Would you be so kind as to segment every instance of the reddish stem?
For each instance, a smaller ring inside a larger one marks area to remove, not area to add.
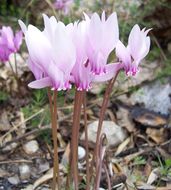
[[[97,155],[96,156],[96,160],[97,166],[96,175],[94,187],[95,190],[99,190],[100,182],[101,177],[102,169],[103,160],[106,148],[106,143],[107,145],[106,140],[107,142],[106,135],[104,134],[102,134],[99,142],[99,147],[98,151],[99,151]]]
[[[119,71],[120,70],[118,70],[115,76],[116,77],[114,77],[110,80],[106,89],[102,104],[100,112],[98,127],[96,139],[96,144],[95,149],[91,163],[90,170],[91,176],[91,178],[93,174],[92,169],[93,171],[93,165],[96,161],[96,172],[95,176],[97,174],[98,166],[98,162],[96,160],[96,155],[98,155],[99,149],[98,151],[99,147],[100,135],[101,134],[102,126],[105,114],[105,112],[107,108],[108,103],[112,89],[118,75]]]
[[[59,183],[59,169],[58,154],[57,137],[57,103],[56,99],[57,97],[57,93],[58,92],[54,91],[53,99],[52,101],[52,97],[50,89],[48,89],[48,95],[50,107],[51,116],[52,130],[52,134],[54,149],[53,167],[53,180],[52,189],[55,190],[56,190],[56,184],[58,185],[58,189],[60,189],[59,186],[60,186]]]
[[[86,91],[84,94],[83,106],[84,108],[84,121],[85,129],[84,127],[85,131],[85,139],[86,155],[86,190],[89,190],[90,188],[90,178],[89,163],[89,153],[88,138],[88,134],[87,121],[86,106]]]
[[[108,190],[111,190],[111,183],[109,173],[106,166],[104,162],[103,163],[103,167],[107,177]]]
[[[72,153],[71,162],[72,171],[74,182],[74,190],[78,190],[78,143],[79,135],[80,123],[81,107],[82,105],[84,92],[82,91],[77,91],[76,89],[75,96],[74,108],[73,121],[72,131],[71,146],[71,155]]]

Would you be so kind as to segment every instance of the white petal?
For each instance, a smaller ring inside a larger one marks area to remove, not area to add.
[[[27,29],[26,25],[20,20],[18,20],[19,26],[20,24],[21,29],[24,34],[26,33]]]

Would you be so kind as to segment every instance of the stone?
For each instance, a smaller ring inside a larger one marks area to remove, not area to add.
[[[10,145],[6,145],[2,150],[3,152],[7,152],[12,151],[15,149],[17,149],[15,148],[19,145],[15,142],[11,143]]]
[[[34,189],[33,185],[28,185],[27,187],[23,189],[23,188],[20,190],[33,190]]]
[[[1,113],[0,116],[0,131],[8,131],[9,130],[11,126],[9,121],[7,111],[6,113],[5,111]]]
[[[20,180],[18,176],[16,175],[8,178],[8,182],[13,185],[16,185],[20,183]]]
[[[90,90],[91,93],[95,95],[97,95],[101,93],[105,88],[105,84],[103,83],[94,83],[93,82],[92,87]]]
[[[78,148],[78,159],[80,160],[84,159],[84,158],[86,154],[86,152],[84,148],[80,146]]]
[[[137,91],[131,95],[131,99],[133,104],[139,103],[143,103],[145,108],[150,110],[153,111],[158,112],[162,114],[169,114],[169,111],[171,107],[171,103],[169,95],[171,94],[171,85],[168,83],[170,83],[167,78],[165,81],[157,81],[150,84],[145,85]]]
[[[26,153],[30,155],[30,154],[34,154],[38,151],[39,147],[38,142],[36,140],[32,140],[23,145],[23,148]]]
[[[23,164],[19,166],[20,179],[24,181],[24,180],[28,180],[29,179],[31,175],[31,171],[30,167],[26,164]]]
[[[49,162],[48,162],[44,159],[36,159],[36,167],[38,171],[38,175],[39,174],[46,172],[48,169],[49,171],[50,166]]]
[[[110,147],[115,147],[121,143],[127,136],[127,135],[124,129],[116,124],[115,122],[111,121],[103,121],[102,133],[105,133],[107,138],[108,142],[107,146]],[[88,136],[89,142],[94,143],[96,142],[97,129],[98,125],[98,121],[94,121],[94,122],[88,125]],[[85,133],[83,133],[81,137],[81,140],[85,140]]]

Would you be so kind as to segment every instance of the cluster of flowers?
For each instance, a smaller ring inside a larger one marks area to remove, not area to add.
[[[124,69],[126,74],[133,75],[137,74],[139,62],[146,56],[149,51],[150,45],[150,39],[147,35],[149,30],[141,30],[137,24],[132,29],[129,36],[127,48],[119,39],[119,32],[116,12],[112,13],[106,20],[105,12],[104,11],[100,17],[96,12],[90,17],[84,13],[84,18],[82,21],[78,21],[65,25],[61,21],[57,21],[54,16],[50,17],[43,15],[45,28],[41,31],[33,25],[26,26],[22,21],[18,21],[25,35],[25,39],[29,53],[29,57],[28,64],[36,79],[28,85],[33,88],[39,88],[50,87],[54,90],[65,90],[71,88],[71,84],[75,84],[77,90],[88,90],[93,82],[99,82],[106,81],[112,78],[119,70]],[[108,57],[113,50],[115,50],[118,61],[117,63],[108,63]]]
[[[9,56],[13,53],[16,53],[19,49],[22,43],[22,40],[23,36],[22,31],[20,31],[16,32],[15,37],[13,31],[9,26],[7,27],[3,26],[0,30],[0,60],[1,62],[5,62],[9,60]]]

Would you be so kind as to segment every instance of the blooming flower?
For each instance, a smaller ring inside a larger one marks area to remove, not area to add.
[[[116,55],[123,64],[124,70],[125,70],[127,75],[131,75],[133,76],[137,74],[139,64],[144,57],[148,54],[150,47],[150,39],[147,35],[150,30],[146,30],[145,32],[145,28],[141,30],[140,31],[140,27],[136,24],[132,29],[129,36],[128,40],[128,44],[126,48],[121,41],[118,42],[116,48]]]
[[[54,4],[55,8],[58,10],[62,10],[64,13],[65,14],[67,15],[69,13],[70,7],[73,3],[73,0],[56,0]]]
[[[101,82],[106,81],[110,79],[115,76],[115,75],[120,68],[121,64],[119,63],[108,64],[104,65],[105,72],[100,74],[93,73],[91,69],[91,64],[87,55],[85,51],[87,41],[86,34],[86,25],[87,25],[86,21],[81,21],[80,23],[76,22],[71,30],[72,34],[71,35],[75,45],[76,49],[76,62],[71,73],[73,78],[72,77],[72,81],[76,86],[77,90],[88,90],[93,82]]]
[[[105,16],[105,12],[103,12],[100,20],[98,13],[94,13],[90,19],[85,13],[86,31],[86,52],[90,63],[91,69],[92,72],[96,74],[100,74],[105,72],[105,67],[109,55],[115,47],[119,39],[119,32],[118,27],[117,16],[115,12],[109,16],[107,20],[106,20]]]
[[[25,35],[25,39],[26,43],[29,53],[29,59],[28,63],[31,70],[34,74],[37,80],[32,82],[28,85],[33,88],[43,88],[49,86],[57,90],[63,90],[67,89],[71,87],[70,82],[70,74],[76,60],[75,47],[67,31],[66,26],[62,23],[56,21],[54,17],[49,18],[44,14],[44,19],[45,27],[44,31],[41,31],[35,27],[30,24],[27,29],[22,21],[19,21],[21,27]]]
[[[12,53],[16,53],[19,49],[22,43],[22,31],[18,31],[15,35],[15,37],[13,32],[11,28],[11,27],[8,26],[8,27],[3,26],[1,30],[0,28],[0,61],[5,62],[3,61],[8,61],[9,59],[10,54]]]
[[[145,31],[145,29],[141,30],[138,25],[135,25],[131,31],[128,42],[128,46],[126,48],[118,38],[119,34],[116,13],[112,13],[106,21],[105,14],[103,11],[101,19],[95,12],[90,19],[85,13],[85,20],[65,25],[61,22],[56,20],[55,17],[48,17],[43,14],[45,29],[42,31],[31,25],[27,28],[23,22],[19,21],[21,27],[25,35],[25,39],[29,53],[28,65],[37,80],[30,83],[29,86],[33,88],[41,88],[49,86],[53,89],[60,90],[70,89],[71,83],[75,84],[77,90],[88,90],[93,82],[101,82],[109,80],[117,74],[120,69],[124,68],[127,74],[135,75],[138,69],[138,64],[148,53],[150,46],[150,40],[147,34],[149,30]],[[116,46],[116,54],[120,62],[107,64],[108,56]]]

